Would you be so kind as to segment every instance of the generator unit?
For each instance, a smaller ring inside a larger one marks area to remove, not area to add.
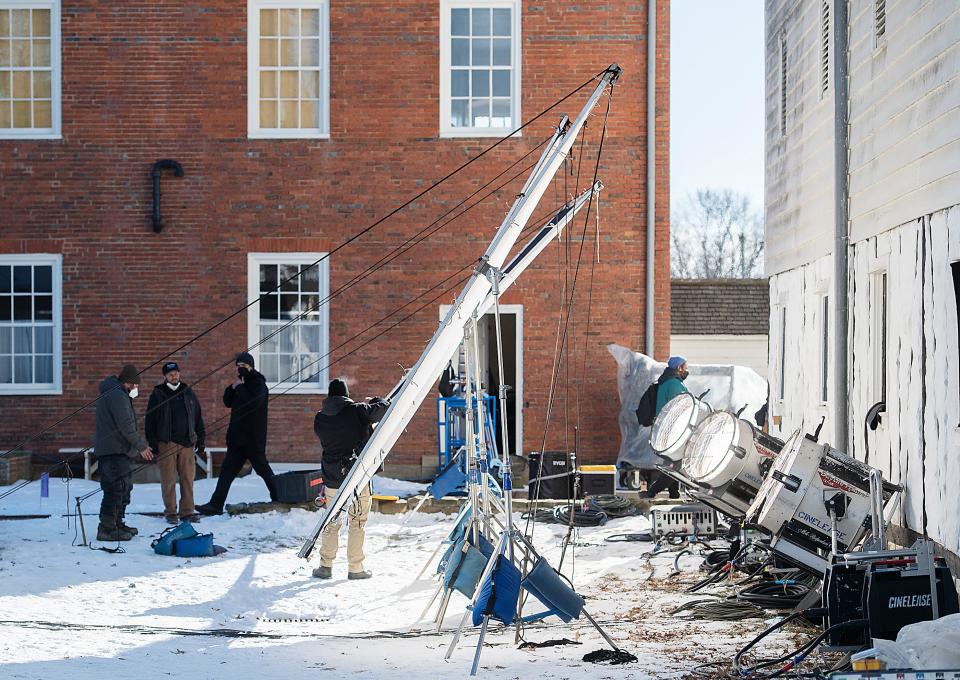
[[[942,559],[934,556],[932,542],[920,539],[909,549],[903,550],[847,553],[834,556],[825,573],[821,604],[827,612],[823,622],[824,631],[844,622],[865,619],[867,624],[836,629],[829,633],[825,641],[826,648],[835,651],[852,651],[869,647],[872,638],[895,639],[901,628],[909,624],[936,619],[960,611],[957,592],[949,569]]]
[[[651,533],[656,539],[668,534],[682,536],[708,536],[717,534],[717,516],[714,510],[705,505],[696,503],[692,504],[679,504],[663,505],[652,507],[650,511]]]

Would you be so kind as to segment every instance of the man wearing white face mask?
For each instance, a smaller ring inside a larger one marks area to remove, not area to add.
[[[199,400],[189,385],[181,381],[179,365],[171,360],[162,366],[164,380],[154,388],[150,396],[145,419],[145,435],[151,449],[155,452],[160,473],[164,513],[167,522],[174,525],[183,520],[195,520],[194,481],[196,464],[194,450],[201,454],[204,449],[205,429]],[[177,487],[178,479],[181,493],[178,515],[177,506]]]
[[[129,364],[124,366],[119,376],[110,376],[101,382],[99,388],[100,396],[96,404],[96,431],[94,451],[97,456],[103,494],[97,540],[102,541],[127,541],[137,534],[137,530],[124,524],[125,509],[129,503],[132,484],[131,460],[140,457],[146,460],[153,460],[153,452],[137,429],[137,421],[132,402],[137,395],[140,378],[135,366]]]

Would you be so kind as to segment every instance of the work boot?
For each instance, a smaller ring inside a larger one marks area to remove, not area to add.
[[[323,579],[328,579],[332,578],[332,567],[318,566],[320,567],[315,568],[312,573],[313,577]]]
[[[176,514],[170,515],[169,514],[164,516],[166,522],[170,525],[175,525],[179,524],[179,520]]]
[[[368,570],[364,570],[356,572],[348,572],[348,580],[357,580],[368,579],[372,577],[372,572]]]
[[[132,539],[133,535],[125,530],[121,527],[117,527],[111,528],[100,524],[98,528],[97,539],[98,541],[107,542],[117,542],[128,541]]]
[[[218,508],[209,503],[205,504],[201,504],[196,506],[196,510],[200,515],[204,515],[209,516],[219,515],[223,513],[223,508]]]
[[[119,524],[120,528],[129,533],[133,536],[137,536],[139,532],[137,528],[126,525],[122,520]]]
[[[195,512],[193,513],[181,516],[180,519],[181,522],[198,522],[201,518],[199,513]]]

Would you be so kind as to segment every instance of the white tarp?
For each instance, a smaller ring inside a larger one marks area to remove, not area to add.
[[[616,344],[612,344],[607,347],[617,364],[617,383],[621,406],[619,414],[621,441],[617,463],[626,462],[641,468],[650,469],[664,461],[649,447],[650,427],[640,427],[635,413],[641,397],[649,385],[657,379],[666,368],[666,364],[655,360],[648,356]],[[767,382],[751,368],[733,365],[708,365],[688,364],[689,376],[685,382],[688,391],[697,396],[710,389],[704,399],[716,410],[730,410],[735,412],[745,406],[741,417],[752,422],[755,414],[767,400]]]

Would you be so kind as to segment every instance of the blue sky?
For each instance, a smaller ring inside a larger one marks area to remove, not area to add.
[[[690,192],[701,187],[730,188],[749,195],[756,208],[762,208],[763,192],[764,93],[764,9],[762,0],[671,0],[671,203],[673,207]]]

